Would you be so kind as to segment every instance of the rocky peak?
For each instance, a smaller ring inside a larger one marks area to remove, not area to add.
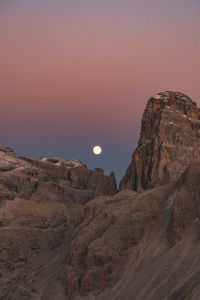
[[[194,111],[197,107],[196,103],[193,101],[187,96],[181,93],[177,92],[166,91],[157,94],[151,97],[148,101],[147,105],[147,109],[159,110],[164,108],[168,108],[170,107],[175,109],[186,114],[187,112],[187,114]]]
[[[88,182],[87,187],[88,189],[95,190],[97,196],[100,195],[112,195],[116,194],[117,190],[117,188],[115,176],[113,172],[111,172],[109,176],[105,175],[103,170],[100,168],[96,168],[91,175]]]
[[[150,188],[176,180],[180,177],[191,161],[199,157],[200,151],[200,110],[194,101],[182,93],[166,91],[153,96],[148,100],[147,105],[142,118],[141,131],[138,146],[132,156],[132,160],[120,184],[120,189],[129,188],[137,191]]]
[[[94,191],[96,196],[103,195],[112,195],[116,194],[117,190],[117,188],[115,176],[113,172],[108,176],[104,174],[104,173],[103,169],[99,168],[95,168],[94,171],[89,170],[86,166],[80,166],[75,168],[71,168],[69,171],[69,177],[68,177],[73,187],[78,188],[82,188]]]

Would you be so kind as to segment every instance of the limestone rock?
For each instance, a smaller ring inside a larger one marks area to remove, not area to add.
[[[94,191],[96,196],[101,195],[112,195],[116,194],[117,190],[117,188],[115,176],[113,172],[112,171],[110,175],[109,176],[105,175],[103,170],[99,168],[97,168],[93,171],[92,171],[88,169],[84,166],[78,166],[80,167],[73,168],[69,170],[69,180],[74,188],[79,188],[86,189]]]
[[[114,173],[112,171],[109,176],[104,175],[104,173],[102,169],[98,168],[96,168],[91,175],[87,184],[87,188],[95,191],[96,195],[112,195],[116,194],[117,188],[115,177]]]
[[[0,186],[2,191],[0,195],[0,199],[11,199],[17,196],[21,198],[34,200],[35,201],[55,201],[69,203],[84,203],[98,195],[114,195],[117,191],[114,173],[109,176],[105,176],[103,172],[91,171],[83,163],[77,160],[66,160],[56,157],[43,157],[35,159],[17,156],[14,151],[2,146],[0,148]]]
[[[137,148],[133,154],[131,163],[128,168],[126,173],[120,184],[120,189],[129,188],[137,191],[149,189],[159,185],[168,183],[179,179],[181,175],[188,167],[191,161],[200,157],[200,111],[196,104],[189,97],[177,92],[163,92],[154,96],[149,99],[143,115],[140,136]]]

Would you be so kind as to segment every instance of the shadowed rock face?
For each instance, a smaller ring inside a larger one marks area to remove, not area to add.
[[[81,188],[90,190],[95,191],[95,196],[102,195],[112,195],[116,194],[117,190],[117,188],[115,176],[113,172],[111,172],[109,176],[105,176],[103,170],[99,168],[97,168],[93,171],[87,169],[86,167],[81,166],[76,168],[71,168],[69,171],[69,177],[68,177],[72,185],[72,187],[77,188]]]
[[[133,160],[121,185],[124,189],[115,195],[115,179],[113,174],[106,177],[101,169],[90,171],[80,161],[66,161],[55,157],[51,158],[30,159],[17,157],[13,151],[5,147],[0,147],[0,299],[5,300],[149,300],[198,300],[200,293],[200,169],[198,131],[198,110],[195,104],[187,97],[179,93],[165,92],[150,98],[143,119],[139,145],[133,155]],[[151,142],[145,143],[149,137]],[[95,194],[100,196],[94,198]]]
[[[131,163],[125,175],[120,184],[120,189],[129,188],[137,191],[149,189],[161,184],[165,184],[178,179],[192,160],[200,157],[200,111],[196,104],[188,97],[180,93],[174,92],[164,92],[154,96],[149,99],[142,119],[141,132],[137,148],[133,154]]]

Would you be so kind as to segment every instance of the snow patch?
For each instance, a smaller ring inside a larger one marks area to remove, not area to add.
[[[167,210],[171,208],[172,208],[173,204],[178,192],[180,189],[181,185],[179,184],[177,188],[175,190],[169,197],[167,200],[167,203],[165,209]]]
[[[63,166],[70,169],[70,168],[74,168],[79,166],[83,166],[83,165],[80,161],[76,160],[67,160],[56,157],[44,157],[40,159],[42,161],[48,163],[54,164],[54,165],[59,167]]]
[[[179,125],[171,121],[167,123],[174,126],[178,126],[179,128]]]
[[[164,96],[157,94],[152,97],[156,99],[160,99]]]
[[[69,162],[70,166],[70,167],[74,168],[77,167],[82,166],[82,163],[80,161],[74,160],[71,160],[66,162]]]

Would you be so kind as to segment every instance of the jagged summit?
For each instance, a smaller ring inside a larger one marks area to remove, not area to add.
[[[164,102],[169,102],[169,104],[171,100],[173,100],[183,102],[191,102],[195,105],[197,104],[188,96],[180,92],[168,91],[164,91],[159,93],[158,93],[154,95],[151,97],[149,98],[159,99]]]
[[[142,118],[141,131],[137,149],[133,152],[132,160],[120,184],[120,189],[129,188],[137,191],[154,187],[158,185],[168,183],[172,181],[177,180],[187,167],[191,161],[199,157],[200,153],[200,111],[195,102],[191,100],[188,96],[178,92],[165,91],[157,94],[149,98]]]
[[[189,117],[199,117],[198,113],[196,116],[196,109],[198,112],[197,108],[197,105],[191,98],[184,94],[179,92],[165,91],[157,94],[149,98],[148,102],[147,103],[147,108],[157,110],[167,109],[171,108],[181,113],[185,114]]]

